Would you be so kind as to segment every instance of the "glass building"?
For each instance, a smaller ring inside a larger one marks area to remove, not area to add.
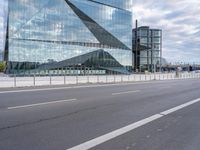
[[[134,61],[133,59],[134,65],[135,70],[142,71],[147,71],[151,72],[158,71],[160,70],[162,55],[162,30],[158,29],[151,29],[147,26],[142,26],[136,29],[133,29],[133,47]]]
[[[8,13],[6,43],[4,54],[4,58],[8,65],[7,72],[12,73],[25,74],[38,72],[43,73],[49,73],[49,71],[62,73],[71,70],[77,73],[81,70],[99,70],[104,73],[127,73],[131,70],[132,62],[132,15],[130,11],[132,0],[27,0],[8,0]]]
[[[6,19],[7,14],[7,10],[8,6],[7,5],[7,1],[5,0],[1,0],[0,3],[0,61],[4,61],[3,60],[4,55],[3,57],[4,52],[5,40],[4,36],[5,37],[6,26],[6,22],[5,24],[4,19]]]

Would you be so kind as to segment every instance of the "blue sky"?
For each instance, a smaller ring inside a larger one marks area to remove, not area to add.
[[[139,25],[144,26],[149,26],[153,28],[159,28],[163,30],[163,57],[167,59],[170,62],[188,62],[192,63],[195,62],[200,63],[200,0],[167,0],[169,1],[163,0],[133,0],[133,20],[138,19]],[[3,30],[4,24],[3,26],[4,10],[5,0],[0,0],[0,50],[2,50],[4,41],[2,40]]]

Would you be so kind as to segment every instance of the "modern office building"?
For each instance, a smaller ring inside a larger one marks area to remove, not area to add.
[[[133,52],[134,56],[133,63],[134,69],[142,72],[145,71],[153,72],[155,71],[159,71],[160,69],[162,57],[162,30],[158,29],[151,29],[150,27],[146,26],[143,26],[133,29]]]
[[[6,43],[4,54],[4,59],[7,63],[7,72],[22,74],[39,72],[46,73],[53,72],[62,73],[71,70],[71,73],[81,73],[85,70],[91,70],[90,72],[112,73],[127,74],[132,68],[132,14],[130,10],[132,0],[27,0],[8,0],[8,13]]]

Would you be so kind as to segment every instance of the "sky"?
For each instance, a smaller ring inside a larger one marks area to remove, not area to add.
[[[157,28],[162,29],[163,33],[163,47],[162,45],[163,53],[163,57],[167,59],[168,62],[178,62],[189,63],[187,62],[194,63],[192,62],[200,63],[200,0],[133,0],[133,6],[132,10],[133,14],[133,20],[138,19],[139,26],[149,26],[152,28]]]
[[[163,57],[167,59],[168,62],[198,63],[200,63],[200,0],[133,0],[133,6],[132,10],[133,14],[133,21],[137,18],[139,22],[139,26],[149,26],[152,28],[157,28],[162,29],[163,33],[163,47],[162,45],[163,53]],[[2,37],[3,37],[4,20],[5,16],[4,9],[5,5],[4,0],[0,0],[0,52],[3,48],[4,42]],[[133,24],[134,26],[134,21]]]

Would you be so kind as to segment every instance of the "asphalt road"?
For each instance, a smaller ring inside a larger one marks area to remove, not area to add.
[[[131,149],[136,150],[200,150],[200,100],[183,108],[168,114],[160,113],[162,112],[189,102],[196,100],[200,98],[200,79],[188,79],[186,80],[152,81],[148,82],[116,84],[84,85],[69,87],[50,87],[30,88],[8,89],[0,89],[0,150],[65,150],[71,148],[83,150],[85,145],[89,145],[91,149],[100,150],[127,150]],[[119,131],[119,135],[115,137],[109,136],[107,140],[105,135],[114,131]],[[143,125],[140,121],[138,127],[134,127],[138,121],[144,120],[147,117],[147,122]],[[151,121],[148,119],[157,114],[158,118]],[[126,133],[124,133],[124,127],[132,125]],[[101,140],[97,137],[102,137]]]

